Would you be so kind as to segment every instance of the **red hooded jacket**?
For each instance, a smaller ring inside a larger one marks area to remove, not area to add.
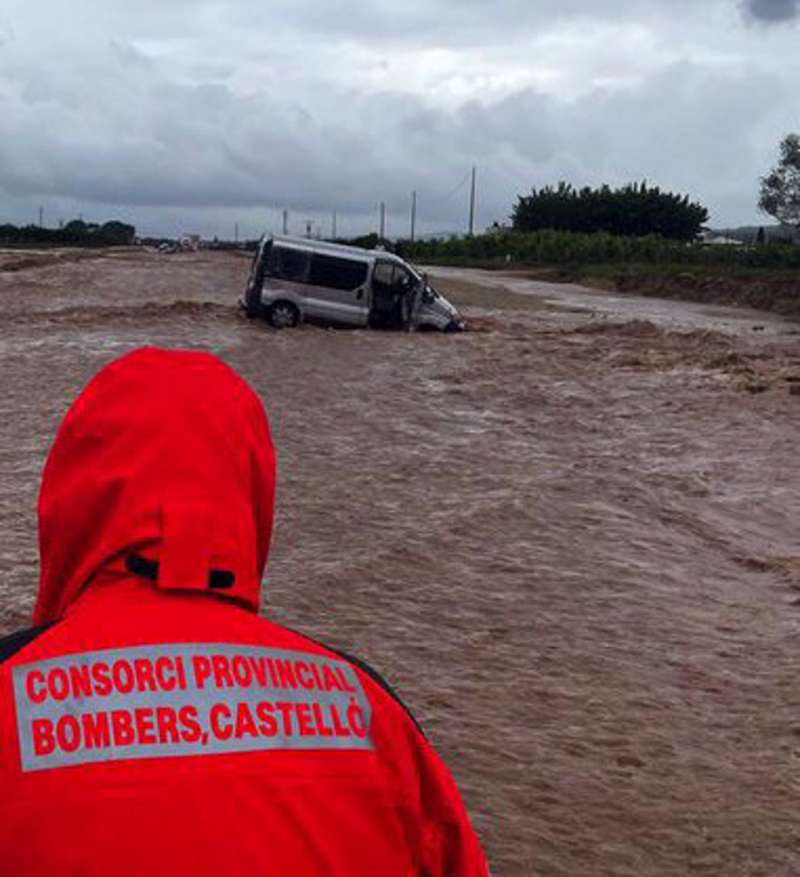
[[[33,628],[0,640],[0,870],[4,877],[87,877],[119,875],[386,877],[484,877],[489,871],[453,780],[404,707],[371,668],[259,616],[260,584],[271,536],[276,462],[266,416],[256,395],[234,372],[211,355],[144,349],[113,362],[92,381],[64,419],[45,468],[39,501],[41,577]]]

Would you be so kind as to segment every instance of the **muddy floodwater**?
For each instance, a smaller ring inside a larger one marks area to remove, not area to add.
[[[232,254],[162,255],[121,250],[105,253],[0,254],[0,634],[28,624],[37,582],[35,503],[41,467],[60,418],[85,382],[110,359],[145,343],[215,351],[245,376],[266,401],[280,455],[277,532],[268,572],[265,613],[366,659],[396,686],[454,772],[498,877],[530,875],[800,875],[800,394],[800,327],[768,315],[538,286],[498,274],[441,271],[441,289],[462,305],[475,330],[456,336],[329,330],[306,326],[280,332],[242,318],[236,306],[250,263]]]

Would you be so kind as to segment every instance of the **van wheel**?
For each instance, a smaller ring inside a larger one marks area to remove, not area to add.
[[[277,301],[270,306],[267,313],[268,320],[273,327],[277,329],[290,328],[296,326],[299,321],[299,312],[296,306],[290,302],[286,301]]]

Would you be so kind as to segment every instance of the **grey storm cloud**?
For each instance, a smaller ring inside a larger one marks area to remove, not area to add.
[[[518,193],[564,178],[580,185],[643,179],[690,193],[726,218],[755,219],[755,190],[781,135],[795,124],[796,72],[781,60],[791,49],[791,29],[744,27],[738,0],[651,0],[563,0],[558,5],[530,0],[412,0],[400,5],[383,0],[277,0],[268,10],[254,0],[177,0],[173,3],[75,0],[68,14],[53,0],[43,0],[50,14],[40,14],[22,0],[7,0],[0,22],[0,223],[14,204],[26,215],[52,199],[54,211],[106,205],[152,219],[159,211],[182,210],[198,218],[272,208],[368,217],[382,200],[397,217],[406,214],[411,190],[418,190],[420,213],[432,228],[453,229],[463,222],[469,168],[479,165],[479,215],[484,222],[506,218]],[[748,0],[747,9],[764,20],[780,21],[799,4]]]
[[[762,95],[780,92],[761,76],[735,84],[696,65],[678,64],[658,74],[637,90],[618,92],[598,90],[568,103],[526,87],[493,102],[469,101],[446,112],[421,97],[387,93],[351,99],[346,112],[284,104],[264,94],[239,97],[223,86],[165,86],[139,68],[136,87],[123,77],[112,92],[116,109],[113,130],[105,130],[103,105],[59,103],[53,91],[28,83],[25,121],[18,124],[16,141],[0,142],[0,184],[13,193],[51,194],[98,203],[192,207],[281,206],[315,210],[369,211],[377,196],[400,208],[412,188],[419,189],[421,209],[431,220],[445,222],[455,209],[448,193],[479,155],[482,207],[488,219],[504,219],[516,194],[564,176],[580,183],[620,183],[645,177],[669,186],[712,194],[714,183],[731,187],[747,173],[749,149],[739,122],[743,112],[755,126],[768,110]],[[720,164],[720,143],[726,143],[728,160]],[[340,107],[341,97],[329,92],[329,104]],[[40,136],[44,125],[51,134],[46,140]]]
[[[760,21],[775,23],[794,19],[800,15],[800,0],[746,0],[745,8],[752,17]]]

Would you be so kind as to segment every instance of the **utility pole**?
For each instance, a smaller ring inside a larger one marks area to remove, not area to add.
[[[239,226],[238,222],[235,222],[235,226],[234,228],[235,234],[234,238],[236,244],[239,240]]]
[[[332,237],[335,241],[337,237],[337,213],[334,209],[332,216]]]
[[[310,239],[312,236],[312,230],[313,220],[306,220],[306,238]]]
[[[475,207],[476,195],[476,167],[474,164],[472,168],[471,186],[469,216],[469,237],[473,236],[474,232]]]
[[[380,208],[379,212],[380,216],[379,225],[379,235],[381,242],[385,237],[385,203],[380,201]]]
[[[288,210],[284,208],[282,215],[282,226],[283,234],[286,235],[288,234]]]
[[[43,206],[39,206],[39,227],[42,228],[43,226],[43,218],[44,210]]]
[[[416,214],[417,208],[417,193],[415,189],[412,193],[411,222],[410,229],[410,240],[412,244],[415,240]]]

